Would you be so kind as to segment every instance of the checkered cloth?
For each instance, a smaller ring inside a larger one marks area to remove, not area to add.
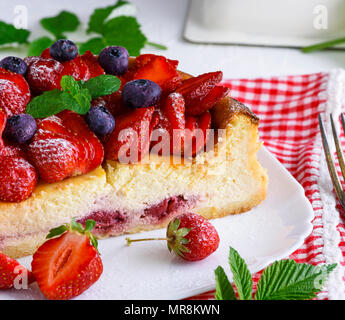
[[[318,299],[345,299],[344,278],[345,230],[345,223],[336,204],[322,149],[318,125],[318,114],[333,112],[334,115],[343,111],[345,81],[344,70],[335,70],[329,73],[320,73],[297,76],[290,76],[254,79],[253,80],[243,79],[226,80],[224,84],[231,89],[230,95],[248,106],[261,118],[259,127],[261,139],[270,152],[285,166],[304,188],[305,194],[311,202],[315,214],[312,233],[305,241],[302,247],[289,256],[296,261],[316,265],[324,263],[338,263],[338,267],[330,276],[326,290],[318,295]],[[210,299],[214,297],[214,290],[192,298],[190,299]],[[257,283],[261,273],[254,274],[254,282]]]

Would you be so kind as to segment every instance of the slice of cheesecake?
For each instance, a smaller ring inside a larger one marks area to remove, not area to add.
[[[44,240],[49,230],[69,221],[75,216],[80,223],[92,218],[97,222],[95,233],[99,238],[160,228],[164,227],[173,217],[184,211],[192,211],[200,214],[209,219],[216,218],[249,210],[260,203],[266,196],[267,184],[267,176],[257,159],[257,152],[261,145],[258,138],[258,119],[246,106],[227,96],[218,102],[212,109],[212,128],[221,129],[216,137],[214,148],[182,163],[172,157],[166,157],[151,155],[146,160],[136,164],[125,164],[115,161],[105,161],[103,165],[86,174],[50,184],[39,182],[31,197],[19,203],[0,202],[0,251],[14,258],[32,254]]]

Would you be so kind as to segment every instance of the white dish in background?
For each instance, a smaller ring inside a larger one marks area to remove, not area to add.
[[[235,247],[246,260],[252,273],[260,270],[276,260],[286,257],[302,245],[304,240],[310,233],[312,229],[311,221],[314,215],[311,205],[304,194],[304,190],[290,174],[266,149],[262,148],[259,152],[259,160],[268,171],[269,183],[267,199],[257,207],[246,213],[238,215],[212,220],[219,233],[221,240],[220,246],[217,251],[205,260],[198,262],[186,262],[169,253],[165,241],[158,241],[135,243],[130,247],[126,246],[125,236],[117,237],[99,241],[99,249],[102,255],[104,266],[104,271],[99,281],[76,299],[183,299],[215,288],[214,270],[218,265],[222,265],[228,274],[229,268],[227,263],[228,259],[229,246]],[[35,284],[28,290],[16,290],[0,291],[0,299],[40,299],[44,298]],[[163,229],[132,235],[131,238],[154,237],[161,236],[166,233]],[[32,257],[28,257],[18,260],[29,268]]]
[[[302,47],[338,38],[345,37],[345,1],[340,0],[248,0],[190,0],[190,7],[185,26],[184,37],[190,42],[253,45],[292,47]],[[341,44],[337,48],[345,48],[345,44]]]

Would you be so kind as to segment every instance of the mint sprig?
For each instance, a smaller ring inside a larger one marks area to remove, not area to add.
[[[44,36],[36,39],[30,43],[29,48],[27,54],[29,56],[39,56],[42,52],[45,49],[51,46],[54,42],[52,39],[46,36]]]
[[[85,82],[83,81],[77,81],[71,76],[63,76],[61,80],[61,90],[56,89],[44,92],[43,94],[32,99],[26,109],[26,113],[29,114],[35,118],[45,118],[56,114],[64,110],[70,110],[82,115],[87,113],[90,108],[92,99],[118,91],[121,85],[121,81],[117,77],[110,75],[101,75]]]
[[[338,264],[323,265],[320,267],[307,264],[301,264],[297,263],[293,260],[281,260],[275,262],[264,270],[258,283],[256,293],[254,297],[255,300],[302,300],[311,299],[316,297],[316,293],[321,291],[326,282],[331,271],[335,269]],[[244,300],[251,299],[253,282],[248,268],[244,260],[235,249],[230,247],[229,263],[240,300]],[[220,266],[215,270],[216,282],[216,287],[215,300],[232,300],[236,299],[232,285],[229,281],[222,267]]]
[[[16,28],[11,24],[6,23],[2,21],[0,21],[0,45],[17,43],[18,44],[24,44],[28,42],[28,38],[30,34],[29,30],[23,29],[18,29]]]

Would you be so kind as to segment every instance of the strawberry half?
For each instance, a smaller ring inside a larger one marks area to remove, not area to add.
[[[22,75],[0,68],[0,109],[5,112],[8,117],[19,114],[24,113],[27,105],[29,103],[31,95],[29,86],[27,82]]]
[[[41,291],[48,299],[55,300],[65,300],[70,299],[79,295],[85,291],[99,279],[103,271],[103,265],[97,249],[97,240],[92,236],[91,232],[96,223],[92,220],[85,221],[85,230],[82,225],[74,221],[69,225],[67,224],[51,230],[47,237],[48,241],[41,245],[33,256],[32,266],[32,270]]]
[[[154,111],[154,107],[150,107],[148,108],[138,108],[131,112],[119,116],[115,118],[115,128],[108,138],[105,147],[105,151],[106,159],[113,160],[117,160],[123,163],[135,163],[139,161],[148,153],[150,144],[151,132],[151,122]]]
[[[27,284],[29,284],[35,281],[33,274],[23,266],[21,265],[15,260],[11,258],[0,252],[0,290],[5,289],[10,289],[14,287],[17,279],[19,284],[23,287]]]
[[[147,57],[143,58],[139,56],[136,60],[139,59],[138,66],[139,66],[133,78],[136,79],[145,79],[153,81],[157,83],[162,89],[164,91],[170,92],[176,89],[181,83],[181,79],[179,74],[176,69],[176,63],[175,65],[169,62],[169,60],[162,56],[157,56],[153,55],[148,58]]]
[[[69,177],[87,173],[99,166],[103,162],[104,153],[102,144],[95,135],[88,127],[82,116],[67,110],[56,115],[38,121],[37,131],[27,149],[30,158],[39,172],[41,178],[49,183],[59,181]]]
[[[6,113],[2,110],[0,108],[0,154],[1,156],[1,151],[4,147],[4,143],[2,137],[3,132],[6,126],[7,117]]]
[[[105,74],[104,70],[103,69],[100,65],[98,61],[98,57],[92,54],[92,52],[88,51],[87,51],[81,56],[81,59],[87,66],[89,70],[90,76],[90,78],[96,77],[101,75]]]
[[[186,80],[178,87],[176,91],[182,94],[185,100],[186,106],[186,115],[199,115],[209,109],[201,108],[200,105],[202,101],[216,86],[222,79],[223,75],[221,71],[206,73]],[[207,100],[211,100],[210,96]]]

